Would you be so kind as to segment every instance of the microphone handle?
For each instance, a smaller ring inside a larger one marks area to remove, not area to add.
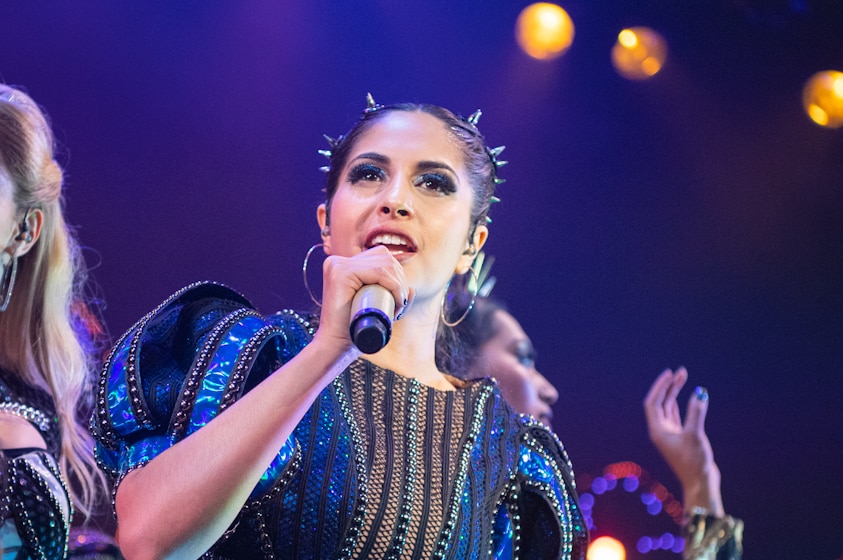
[[[395,301],[391,293],[380,284],[363,285],[356,293],[351,306],[351,316],[349,325],[351,340],[364,354],[374,354],[384,347],[389,341],[391,334],[392,319],[394,315]]]

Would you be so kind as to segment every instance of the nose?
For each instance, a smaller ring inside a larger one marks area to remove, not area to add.
[[[554,385],[549,382],[543,375],[536,370],[535,373],[538,377],[539,391],[539,395],[540,399],[549,405],[553,405],[558,400],[559,396],[558,392]]]
[[[409,180],[400,175],[393,178],[391,182],[386,185],[380,207],[379,212],[384,215],[390,215],[399,218],[409,218],[414,214],[412,202],[412,192]]]

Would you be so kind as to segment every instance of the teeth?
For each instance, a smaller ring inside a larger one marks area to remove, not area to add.
[[[409,244],[405,238],[396,235],[388,234],[382,234],[376,236],[371,243],[373,245],[401,245],[406,246]]]

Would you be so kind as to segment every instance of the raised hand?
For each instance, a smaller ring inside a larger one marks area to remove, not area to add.
[[[668,368],[658,376],[650,388],[644,402],[644,407],[650,439],[664,458],[682,485],[686,512],[701,508],[710,515],[723,516],[724,512],[720,490],[720,472],[714,460],[713,451],[704,426],[709,402],[708,393],[703,387],[697,387],[689,399],[684,423],[681,417],[676,397],[688,379],[687,369],[679,367],[675,372]]]

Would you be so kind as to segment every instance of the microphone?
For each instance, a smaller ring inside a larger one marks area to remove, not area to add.
[[[364,354],[374,354],[383,348],[389,341],[391,334],[392,319],[394,315],[395,303],[392,293],[379,284],[363,285],[356,293],[352,301],[349,328],[352,341]]]

